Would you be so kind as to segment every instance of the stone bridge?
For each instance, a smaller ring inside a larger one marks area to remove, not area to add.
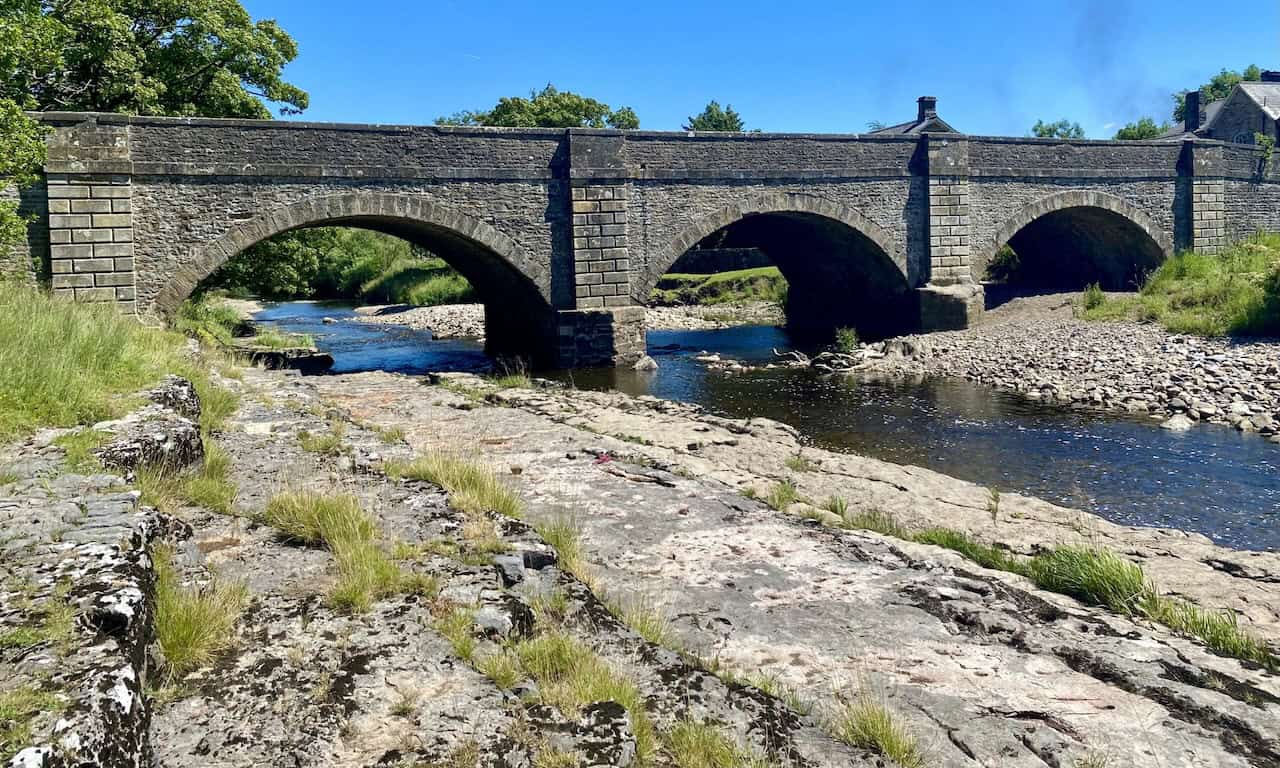
[[[81,300],[117,302],[124,311],[167,316],[220,264],[263,239],[298,228],[333,225],[364,227],[406,238],[441,256],[469,279],[486,306],[487,338],[492,353],[525,355],[546,366],[626,363],[644,352],[644,304],[657,279],[687,250],[699,247],[756,247],[766,252],[789,280],[788,320],[796,329],[827,332],[844,325],[875,333],[964,327],[983,309],[979,280],[988,261],[1006,243],[1047,282],[1070,288],[1096,281],[1113,288],[1129,287],[1177,248],[1215,249],[1259,229],[1280,229],[1280,182],[1257,149],[1206,141],[1166,142],[1071,141],[932,134],[904,136],[626,132],[592,130],[420,127],[138,117],[100,114],[44,114],[40,118],[53,128],[44,182],[23,192],[22,207],[34,215],[27,254],[56,292]]]

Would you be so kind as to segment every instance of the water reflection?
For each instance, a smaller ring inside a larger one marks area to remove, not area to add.
[[[714,331],[652,331],[648,337],[650,352],[661,367],[653,372],[607,369],[565,371],[555,375],[583,389],[610,389],[696,403],[726,417],[767,417],[795,426],[811,445],[920,466],[1004,490],[1015,490],[1095,512],[1122,524],[1166,526],[1198,531],[1232,547],[1254,549],[1280,549],[1280,448],[1226,427],[1208,426],[1181,433],[1162,430],[1150,420],[1046,406],[975,384],[951,380],[893,382],[817,376],[807,371],[779,369],[735,373],[711,370],[694,358],[705,349],[730,358],[762,361],[790,348],[788,336],[777,328],[749,327]],[[258,318],[316,336],[318,345],[335,355],[335,372],[386,370],[410,373],[449,370],[483,370],[488,362],[476,341],[432,340],[428,334],[401,328],[349,322],[350,308],[292,302],[271,307]],[[323,324],[326,315],[340,322]]]

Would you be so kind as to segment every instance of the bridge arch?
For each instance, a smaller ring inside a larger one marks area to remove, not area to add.
[[[1085,190],[1073,190],[1054,194],[1025,206],[998,228],[995,234],[976,254],[972,262],[975,280],[983,279],[988,266],[1001,248],[1008,244],[1020,259],[1018,281],[1031,287],[1051,289],[1078,289],[1095,282],[1110,290],[1135,289],[1148,273],[1174,253],[1171,236],[1142,209],[1119,197],[1101,192]]]
[[[633,284],[633,300],[646,305],[653,287],[681,256],[704,242],[720,247],[753,247],[762,250],[780,270],[789,283],[787,314],[789,328],[823,334],[843,325],[872,333],[899,331],[909,320],[909,280],[905,256],[896,248],[891,235],[856,209],[811,195],[791,193],[766,193],[720,208],[689,223],[651,257],[642,279]]]
[[[499,354],[522,354],[543,344],[550,333],[554,313],[549,298],[549,280],[534,280],[543,273],[513,240],[483,221],[416,195],[362,192],[314,196],[263,212],[253,218],[234,223],[218,239],[199,247],[156,297],[154,309],[163,316],[171,316],[202,280],[230,259],[251,246],[282,233],[311,227],[330,226],[363,228],[389,234],[426,247],[457,270],[470,282],[485,305],[487,342],[490,351]]]

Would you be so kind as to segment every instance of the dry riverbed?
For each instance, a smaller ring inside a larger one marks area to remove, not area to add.
[[[2,545],[9,573],[0,630],[31,620],[27,604],[60,599],[83,617],[61,642],[0,647],[1,681],[35,680],[61,657],[88,660],[85,678],[61,679],[78,714],[67,727],[38,718],[34,743],[97,745],[105,727],[131,726],[112,754],[167,766],[668,765],[693,731],[723,740],[744,762],[753,755],[779,766],[889,765],[882,743],[841,728],[869,706],[888,712],[912,745],[898,760],[910,766],[1272,766],[1280,762],[1280,676],[1151,622],[1090,606],[934,546],[840,526],[841,517],[809,504],[838,496],[848,516],[878,511],[915,530],[940,523],[1024,556],[1064,542],[1106,547],[1141,565],[1164,592],[1231,613],[1243,627],[1280,652],[1280,555],[1227,550],[1188,532],[1116,526],[1086,513],[980,487],[922,469],[804,448],[791,428],[768,420],[734,421],[654,398],[540,387],[503,389],[473,376],[443,376],[435,383],[384,373],[316,377],[250,370],[225,384],[242,394],[238,409],[214,439],[236,492],[224,510],[179,501],[161,514],[142,509],[124,468],[85,477],[65,468],[51,432],[3,451],[0,511],[17,536]],[[195,590],[217,583],[244,585],[246,604],[230,645],[205,666],[168,681],[149,642],[147,541],[175,540],[180,577]],[[397,585],[357,611],[334,600],[344,560],[275,529],[264,513],[281,493],[316,492],[356,499],[397,561]],[[394,467],[423,455],[456,457],[489,470],[513,493],[520,521]],[[118,428],[126,444],[195,445],[179,401]],[[80,579],[82,561],[115,567],[107,579]],[[547,644],[562,644],[574,664],[546,666]],[[592,669],[591,686],[566,689],[565,676]],[[45,508],[61,510],[57,522],[41,519]]]

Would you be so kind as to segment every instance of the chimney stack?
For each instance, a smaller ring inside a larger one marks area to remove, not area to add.
[[[923,96],[918,99],[918,122],[937,117],[937,98],[932,96]]]
[[[1185,131],[1189,132],[1193,132],[1199,129],[1201,125],[1201,92],[1198,90],[1187,92],[1185,96],[1184,115],[1184,121]]]

